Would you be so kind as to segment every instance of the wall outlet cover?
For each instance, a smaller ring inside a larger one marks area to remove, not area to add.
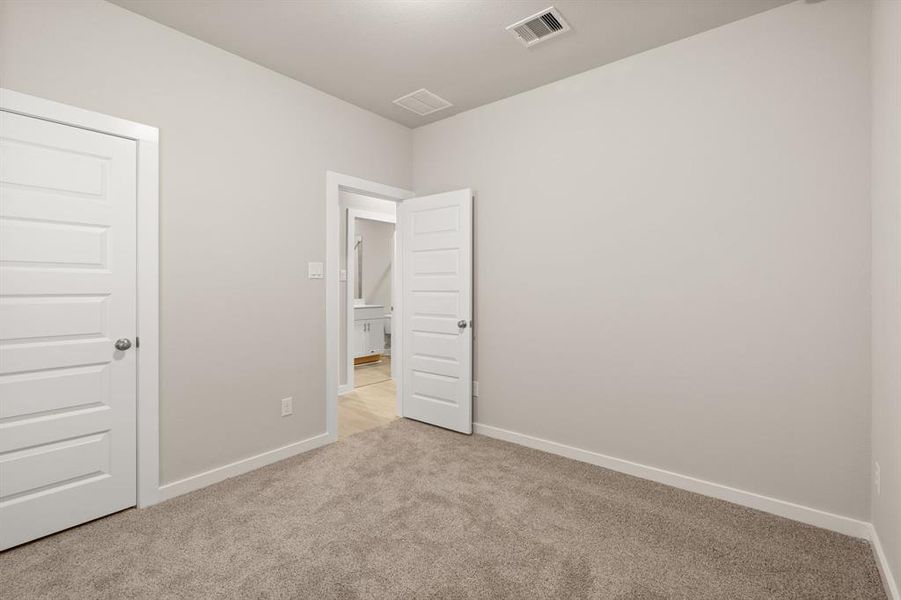
[[[322,279],[324,274],[323,263],[321,262],[308,262],[308,279]]]
[[[289,397],[281,400],[281,416],[285,417],[293,414],[293,398]]]

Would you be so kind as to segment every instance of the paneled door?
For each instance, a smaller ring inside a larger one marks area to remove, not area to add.
[[[402,403],[404,416],[468,434],[472,432],[472,190],[466,189],[404,200],[398,207],[398,230],[402,240],[402,284],[404,324],[402,350]]]
[[[0,550],[136,505],[136,358],[133,346],[136,327],[136,142],[0,110]]]

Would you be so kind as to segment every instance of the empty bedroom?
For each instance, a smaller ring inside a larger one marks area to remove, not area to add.
[[[901,600],[901,0],[0,0],[0,598],[22,600],[273,598],[321,599]]]

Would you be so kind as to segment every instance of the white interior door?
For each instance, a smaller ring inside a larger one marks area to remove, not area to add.
[[[136,492],[136,350],[114,348],[116,338],[133,338],[136,328],[136,145],[134,141],[0,111],[0,550],[135,505]]]
[[[402,239],[402,274],[403,313],[402,368],[403,372],[402,397],[403,416],[469,434],[472,430],[472,201],[471,189],[455,191],[404,200],[398,207],[399,234]]]

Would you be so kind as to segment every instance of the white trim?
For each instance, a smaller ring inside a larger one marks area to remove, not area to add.
[[[396,216],[391,214],[354,208],[348,208],[347,210],[354,213],[354,218],[359,218],[367,220],[371,220],[396,224]]]
[[[880,574],[886,594],[889,600],[901,600],[901,593],[895,579],[887,557],[883,548],[875,526],[869,523],[869,539],[873,548]]]
[[[398,235],[398,231],[404,226],[398,221],[395,226],[394,262],[392,266],[393,279],[392,284],[392,299],[394,306],[391,326],[392,344],[392,350],[399,361],[392,360],[391,373],[395,383],[396,393],[396,413],[400,418],[405,416],[403,400],[404,396],[403,370],[398,367],[403,358],[405,323],[404,312],[405,308],[403,295],[404,251],[404,235]],[[410,192],[408,197],[412,198],[414,193]]]
[[[355,244],[355,222],[357,218],[396,224],[396,216],[388,214],[352,208],[347,208],[347,219],[346,254],[348,265],[346,283],[346,303],[347,307],[345,337],[347,378],[344,384],[339,387],[340,394],[342,389],[352,391],[355,387],[355,378],[353,349],[354,319],[354,294],[356,283],[355,268],[350,268],[351,257]],[[394,265],[396,264],[396,246],[395,255],[392,259],[392,303],[399,304],[394,296],[396,291],[393,286]],[[392,328],[395,322],[392,314]]]
[[[866,539],[870,538],[871,525],[866,522],[778,499],[649,466],[530,436],[479,423],[474,423],[474,432],[494,438],[610,469],[616,471],[733,503],[851,536]]]
[[[139,508],[159,502],[159,262],[159,134],[157,128],[17,92],[0,87],[0,107],[5,111],[137,141],[137,327],[136,336],[140,337],[140,349],[136,349],[137,355],[137,480],[136,500]]]
[[[137,506],[143,508],[158,502],[160,472],[159,431],[159,241],[159,153],[157,141],[138,141],[138,221],[137,242],[138,264],[137,299],[137,334],[141,346],[136,350],[138,359],[137,433],[138,479]]]
[[[7,111],[103,133],[134,140],[157,142],[159,137],[157,128],[135,122],[122,119],[14,91],[6,88],[0,88],[0,106]]]
[[[177,496],[188,493],[245,473],[320,447],[331,441],[327,433],[322,433],[307,439],[296,442],[240,460],[161,486],[159,490],[160,501],[168,500]]]
[[[398,188],[327,170],[326,175],[326,344],[326,421],[328,441],[336,441],[338,436],[337,425],[337,398],[338,394],[340,321],[339,300],[339,237],[340,209],[340,191],[346,191],[398,202],[413,196],[411,191]],[[400,384],[398,386],[398,397],[401,393]]]

